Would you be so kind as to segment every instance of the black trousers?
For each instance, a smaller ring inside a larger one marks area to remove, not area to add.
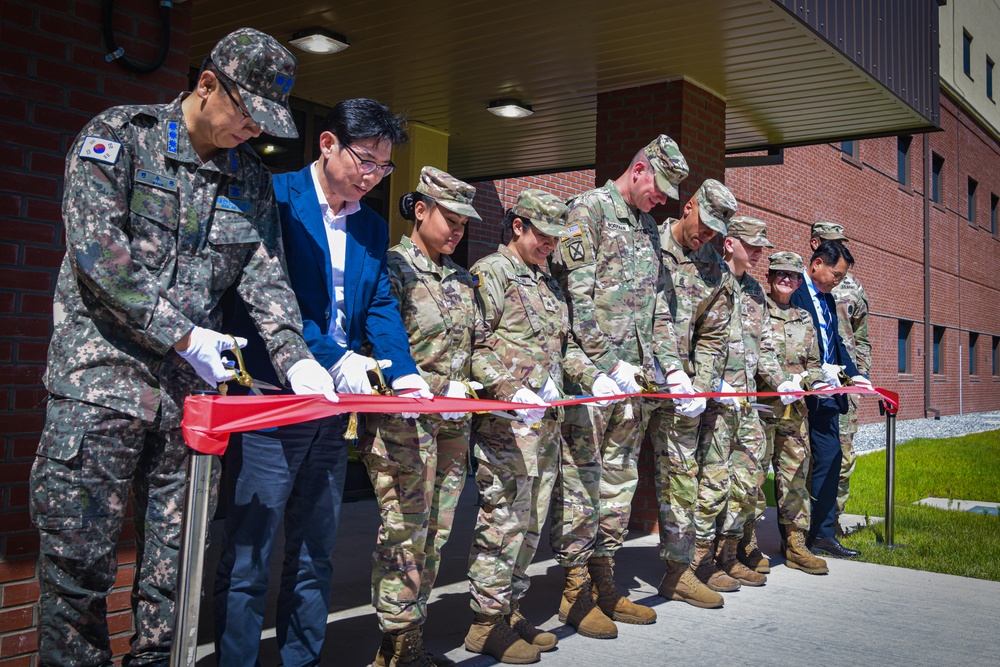
[[[811,512],[811,525],[809,533],[809,542],[817,538],[835,537],[837,497],[842,457],[842,452],[839,434],[839,422],[840,410],[837,402],[831,399],[818,399],[807,397],[809,434],[811,451],[811,467],[810,492],[812,501]]]

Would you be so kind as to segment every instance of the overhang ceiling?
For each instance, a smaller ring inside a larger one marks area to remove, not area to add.
[[[232,0],[198,0],[194,3],[191,62],[196,67],[218,39],[238,27],[251,26],[273,35],[286,45],[295,31],[317,25],[347,36],[352,47],[335,55],[312,55],[292,48],[300,63],[293,95],[330,106],[347,97],[370,96],[415,120],[449,133],[449,171],[465,179],[507,174],[547,172],[595,165],[596,94],[682,77],[726,100],[726,151],[814,143],[842,138],[896,134],[932,129],[932,124],[772,0],[625,0],[596,2],[585,0],[372,2],[316,0],[243,0],[235,9]],[[525,119],[501,119],[486,112],[490,100],[512,97],[533,105],[534,115]]]

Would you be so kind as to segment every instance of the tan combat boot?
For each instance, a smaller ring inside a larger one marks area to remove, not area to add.
[[[714,543],[708,541],[696,542],[696,552],[691,567],[698,579],[714,591],[721,592],[731,592],[739,590],[740,582],[716,567]]]
[[[758,547],[756,532],[756,527],[757,521],[752,520],[745,522],[743,536],[738,543],[737,559],[750,569],[762,574],[770,573],[770,563],[768,558]]]
[[[508,617],[508,624],[519,636],[541,652],[546,652],[555,648],[558,642],[558,638],[555,634],[541,630],[532,624],[521,612],[519,606],[519,601],[513,601],[511,605],[511,611]]]
[[[435,667],[439,664],[455,664],[450,661],[435,662],[434,657],[424,649],[422,641],[422,626],[418,626],[391,633],[385,633],[375,659],[371,667]]]
[[[738,538],[734,536],[722,537],[716,559],[717,565],[724,572],[744,585],[756,587],[764,585],[767,579],[766,575],[751,570],[737,559]]]
[[[618,591],[614,577],[614,559],[609,557],[591,558],[588,562],[588,571],[592,584],[595,601],[603,613],[614,621],[642,625],[654,623],[657,617],[656,612],[649,607],[633,603]]]
[[[508,623],[507,615],[489,615],[477,613],[465,639],[465,647],[468,651],[491,656],[502,663],[513,664],[527,664],[537,662],[540,658],[540,650],[517,635]]]
[[[559,620],[576,628],[578,633],[586,637],[601,639],[614,638],[618,636],[617,626],[594,604],[587,567],[581,566],[565,567],[566,580],[565,587],[559,610]]]
[[[723,597],[706,586],[695,576],[690,564],[672,561],[667,561],[668,571],[664,576],[657,590],[658,594],[670,600],[682,601],[694,606],[704,608],[721,608],[724,603]]]
[[[825,560],[814,555],[806,546],[806,535],[804,531],[792,525],[786,525],[786,535],[787,535],[785,552],[786,566],[792,568],[801,570],[810,574],[827,574],[829,570]]]

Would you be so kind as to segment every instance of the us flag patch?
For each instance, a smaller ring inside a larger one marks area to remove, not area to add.
[[[114,164],[117,160],[121,149],[121,143],[100,137],[87,136],[84,141],[81,147],[78,155],[81,157],[103,162],[110,164]]]

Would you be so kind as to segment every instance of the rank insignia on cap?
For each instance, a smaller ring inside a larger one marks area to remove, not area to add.
[[[81,157],[110,164],[114,164],[117,160],[121,149],[121,143],[103,138],[90,136],[86,136],[84,141],[81,147],[78,155]]]

